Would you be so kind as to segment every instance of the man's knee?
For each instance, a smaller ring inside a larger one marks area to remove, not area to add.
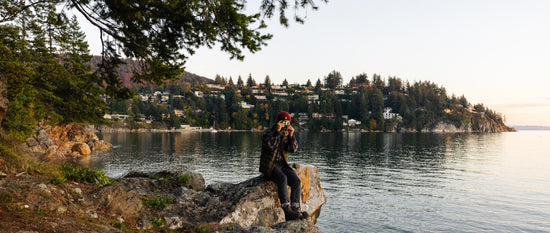
[[[295,176],[293,180],[292,178],[292,184],[290,184],[292,187],[299,188],[301,187],[301,179],[300,181],[299,177],[296,176],[296,178]]]

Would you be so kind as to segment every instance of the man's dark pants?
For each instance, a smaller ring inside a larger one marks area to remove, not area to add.
[[[301,186],[301,182],[294,170],[282,162],[278,162],[274,167],[271,175],[270,180],[274,181],[278,187],[278,194],[281,204],[289,203],[288,204],[292,203],[294,207],[299,207],[300,200]],[[291,187],[290,203],[289,198],[287,187],[287,185]]]

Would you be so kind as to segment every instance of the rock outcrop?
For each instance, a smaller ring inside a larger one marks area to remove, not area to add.
[[[165,172],[145,175],[130,174],[118,181],[122,188],[130,192],[135,191],[141,195],[149,195],[157,186],[156,194],[173,197],[173,204],[168,206],[157,214],[163,217],[168,229],[177,229],[188,226],[203,225],[209,225],[219,229],[238,229],[259,226],[268,227],[285,221],[284,215],[279,202],[276,185],[260,176],[237,184],[219,183],[210,185],[204,189],[204,180],[200,174],[189,172]],[[294,168],[302,181],[302,210],[308,212],[310,216],[309,220],[314,224],[321,211],[321,206],[327,201],[320,184],[320,176],[316,167],[309,165],[295,164]],[[140,219],[147,219],[151,217],[146,214]],[[140,224],[140,228],[147,228],[146,224]],[[150,177],[157,178],[152,182]],[[137,221],[142,223],[147,221]]]
[[[71,182],[61,185],[55,185],[43,180],[36,179],[26,174],[0,179],[0,202],[13,210],[45,210],[51,219],[65,219],[74,216],[90,219],[124,222],[125,226],[135,229],[149,231],[155,228],[150,219],[157,219],[162,223],[161,227],[168,230],[193,229],[206,226],[210,231],[231,232],[321,232],[314,224],[326,199],[320,184],[320,177],[316,167],[309,165],[295,164],[294,168],[302,180],[302,210],[308,212],[311,218],[303,220],[286,222],[278,198],[276,185],[260,176],[237,184],[221,183],[206,186],[203,177],[197,173],[186,171],[165,171],[153,173],[132,172],[108,185],[82,184]],[[114,230],[109,225],[108,230]]]
[[[228,213],[221,219],[220,224],[236,224],[247,227],[254,226],[269,226],[284,221],[284,213],[280,207],[280,203],[278,199],[277,188],[275,183],[266,181],[263,177],[258,177],[233,186],[226,187],[222,186],[208,187],[207,189],[213,193],[222,194],[226,199],[233,200],[238,200]],[[294,168],[302,182],[301,193],[301,205],[302,211],[308,212],[311,221],[315,223],[320,213],[321,206],[326,202],[326,198],[320,184],[320,177],[317,168],[310,165],[294,164]]]
[[[112,148],[111,144],[97,138],[95,128],[91,125],[86,125],[75,123],[70,123],[70,124],[54,126],[45,125],[41,125],[33,137],[29,138],[22,144],[19,147],[21,151],[32,154],[39,157],[50,159],[88,155],[93,151],[98,150],[102,150]]]
[[[460,127],[458,127],[453,124],[449,123],[440,122],[437,124],[432,128],[426,128],[421,130],[421,132],[445,133],[456,133],[461,132],[465,133],[468,132],[473,132],[472,128],[470,124],[464,124]]]

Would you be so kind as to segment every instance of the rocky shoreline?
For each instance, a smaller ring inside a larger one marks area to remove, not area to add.
[[[222,183],[210,185],[206,187],[202,175],[188,171],[164,171],[153,173],[143,173],[133,172],[107,185],[71,182],[63,184],[53,184],[36,176],[25,174],[4,177],[0,179],[0,200],[3,204],[0,208],[0,228],[10,232],[26,231],[35,232],[67,232],[77,229],[82,229],[86,232],[122,232],[129,229],[144,231],[160,231],[171,230],[191,232],[195,231],[202,232],[218,231],[223,232],[321,232],[314,224],[326,199],[320,184],[318,169],[310,165],[295,164],[294,168],[302,179],[302,210],[307,211],[312,217],[306,220],[286,222],[277,197],[276,185],[260,176],[237,184]],[[17,221],[23,224],[10,224],[10,220]],[[29,215],[33,217],[23,217]]]
[[[474,130],[472,124],[464,124],[459,127],[451,123],[440,122],[429,128],[425,128],[419,131],[411,128],[396,128],[390,129],[385,133],[487,133],[510,132],[515,132],[515,129],[495,124],[491,122],[486,122],[483,124],[478,126],[479,129]],[[179,132],[181,133],[186,132],[262,132],[258,129],[244,130],[234,130],[230,129],[226,130],[204,129],[149,129],[141,128],[137,129],[119,128],[98,127],[97,131],[101,133],[150,133]],[[353,129],[342,129],[341,132],[359,132],[363,133],[374,132],[385,132],[383,131],[375,130]],[[296,128],[297,131],[309,131],[308,129]],[[333,132],[330,130],[323,130],[319,132]]]
[[[113,145],[98,138],[96,134],[97,131],[93,125],[88,125],[76,123],[70,123],[70,124],[51,126],[52,125],[40,125],[39,127],[33,136],[25,140],[22,144],[18,145],[18,149],[22,152],[47,161],[51,161],[62,158],[88,156],[93,151],[111,149]]]

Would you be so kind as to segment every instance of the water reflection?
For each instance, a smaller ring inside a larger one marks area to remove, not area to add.
[[[546,203],[550,194],[550,169],[550,158],[544,145],[550,138],[550,133],[541,135],[521,134],[440,134],[418,133],[360,133],[356,132],[326,133],[298,132],[299,151],[290,155],[290,161],[316,165],[321,173],[322,185],[328,198],[317,225],[325,232],[391,232],[423,232],[427,231],[448,232],[508,231],[514,229],[521,231],[538,231],[550,229],[550,224],[544,220],[550,218],[550,211],[539,203]],[[220,182],[239,182],[260,174],[257,170],[261,143],[261,134],[247,132],[213,133],[187,132],[183,133],[136,133],[104,134],[102,138],[117,146],[113,150],[97,153],[91,156],[88,161],[90,167],[103,169],[110,177],[117,177],[130,170],[153,171],[182,168],[194,170],[203,174],[207,183]]]

